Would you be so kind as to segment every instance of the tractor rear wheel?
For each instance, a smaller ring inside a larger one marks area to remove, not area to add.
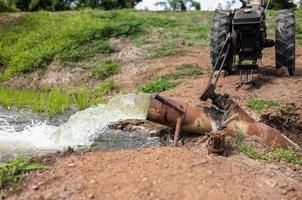
[[[291,10],[280,10],[277,15],[276,22],[276,33],[275,37],[276,42],[275,46],[276,62],[276,68],[277,70],[281,68],[282,67],[286,67],[288,70],[289,75],[294,75],[295,67],[295,15],[293,11]]]
[[[230,16],[222,14],[217,12],[214,16],[212,20],[211,36],[210,47],[210,53],[212,65],[212,69],[215,70],[219,70],[220,67],[223,61],[223,59],[225,55],[224,52],[220,57],[219,54],[220,52],[226,39],[228,34],[230,31],[230,25],[231,21]],[[230,72],[232,68],[233,58],[231,54],[232,53],[228,53],[227,57],[222,69],[227,71]],[[216,69],[215,67],[216,61],[217,62]]]

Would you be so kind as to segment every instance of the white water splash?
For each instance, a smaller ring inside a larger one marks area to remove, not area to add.
[[[147,112],[150,102],[149,103],[150,96],[145,94],[129,94],[125,95],[117,96],[109,100],[108,104],[103,104],[80,111],[71,116],[68,122],[58,127],[45,124],[46,123],[40,123],[27,127],[22,131],[18,132],[4,120],[0,117],[0,152],[6,152],[8,151],[13,152],[25,150],[59,150],[69,146],[74,147],[81,145],[90,145],[93,141],[110,123],[126,119],[146,119]]]

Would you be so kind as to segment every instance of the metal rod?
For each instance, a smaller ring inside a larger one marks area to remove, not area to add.
[[[177,147],[178,145],[179,138],[180,134],[181,125],[182,121],[181,117],[179,117],[178,116],[176,125],[175,129],[174,140],[174,146]]]
[[[158,95],[155,95],[154,98],[155,99],[171,108],[181,114],[184,114],[185,112],[186,111],[182,108],[181,107],[180,105],[175,105],[172,101],[168,101],[164,98]]]

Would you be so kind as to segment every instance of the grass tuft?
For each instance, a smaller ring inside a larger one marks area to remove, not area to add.
[[[119,64],[112,60],[107,60],[97,66],[92,70],[92,74],[97,77],[103,80],[104,80],[112,76],[113,75],[118,74],[119,70],[120,72],[120,68],[121,68]]]
[[[176,68],[176,72],[175,72],[168,74],[162,76],[162,78],[168,79],[171,80],[175,80],[184,78],[194,76],[202,75],[203,73],[202,69],[199,66],[190,64],[184,64]]]
[[[235,142],[239,149],[250,158],[256,160],[277,161],[282,161],[280,160],[286,161],[286,162],[295,164],[302,165],[302,156],[301,152],[297,152],[291,149],[276,148],[266,154],[255,149],[253,146],[246,144],[243,143],[245,137],[242,131],[238,130],[236,135]]]
[[[175,87],[180,83],[174,81],[176,80],[192,76],[196,76],[204,74],[203,73],[200,67],[190,64],[184,64],[178,67],[177,67],[175,72],[161,76],[152,80],[142,87],[138,88],[139,93],[140,92],[149,93],[153,93],[162,92],[171,89]]]
[[[71,96],[59,89],[57,89],[42,91],[37,92],[32,90],[19,90],[10,88],[6,88],[0,87],[0,103],[4,106],[8,108],[14,106],[18,106],[16,107],[30,109],[36,112],[45,112],[51,115],[58,113],[63,112],[68,109],[72,101]]]
[[[15,185],[21,181],[25,178],[27,173],[34,170],[46,169],[50,167],[43,164],[32,162],[29,161],[19,157],[17,157],[17,158],[9,160],[8,162],[4,164],[0,164],[0,191],[2,191],[11,187]]]
[[[273,150],[272,155],[274,159],[279,161],[281,160],[300,165],[302,165],[302,154],[294,151],[290,149],[285,149],[280,148]]]
[[[175,87],[177,86],[177,83],[174,83],[167,79],[163,78],[158,78],[151,81],[142,87],[141,86],[138,90],[139,92],[148,93],[153,93],[162,92]]]
[[[242,130],[238,130],[237,133],[235,140],[235,142],[239,149],[250,158],[256,160],[267,160],[267,159],[264,154],[258,151],[253,147],[251,145],[245,144],[243,142],[245,138],[244,134],[243,134]]]
[[[281,106],[280,102],[272,100],[261,100],[259,99],[251,98],[247,100],[247,106],[252,109],[258,112],[260,112],[264,109],[273,108],[277,108]]]
[[[107,80],[101,83],[97,86],[97,90],[100,95],[108,95],[112,90],[116,89],[117,85],[115,81],[113,80]]]
[[[149,58],[157,58],[169,56],[181,54],[180,53],[179,51],[174,48],[176,47],[164,46],[162,47],[153,48],[149,49]]]

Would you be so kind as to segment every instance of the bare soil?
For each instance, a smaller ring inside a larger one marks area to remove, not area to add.
[[[290,178],[290,174],[282,173],[278,166],[263,163],[239,157],[233,157],[229,158],[207,155],[199,150],[176,148],[152,148],[129,151],[99,152],[93,152],[80,155],[73,155],[64,159],[58,160],[52,169],[44,172],[33,172],[23,187],[20,195],[14,195],[9,199],[219,199],[302,199],[302,183]]]
[[[223,157],[207,154],[202,145],[196,144],[191,145],[189,143],[181,148],[171,148],[167,147],[103,152],[69,153],[63,155],[57,154],[46,156],[44,161],[52,166],[50,170],[32,172],[27,179],[16,191],[0,198],[17,199],[139,199],[302,199],[302,170],[301,166],[279,163],[275,164],[252,160],[240,153],[227,157]],[[239,74],[234,74],[220,79],[218,91],[229,94],[255,117],[267,123],[280,129],[286,127],[281,131],[292,133],[291,127],[295,123],[295,141],[302,145],[301,138],[302,131],[300,125],[302,118],[302,46],[297,47],[296,73],[295,77],[287,77],[277,76],[274,67],[274,53],[272,49],[265,50],[260,69],[255,77],[255,86],[252,90],[244,88],[236,89],[239,79]],[[198,99],[205,88],[209,77],[210,67],[209,49],[202,47],[184,47],[182,55],[153,59],[148,59],[146,47],[132,47],[129,41],[113,40],[112,42],[118,45],[120,51],[111,57],[123,65],[121,73],[113,77],[118,82],[123,92],[132,92],[155,77],[172,72],[180,65],[189,63],[200,66],[205,74],[195,77],[185,78],[176,88],[162,93],[162,95],[193,104],[201,104]],[[15,78],[6,84],[13,86],[22,87],[26,86],[39,87],[44,84],[56,85],[67,84],[80,79],[90,83],[89,74],[80,68],[68,69],[61,69],[54,66],[43,72]],[[262,99],[276,100],[285,104],[289,103],[295,106],[295,116],[279,113],[275,110],[267,110],[262,113],[256,113],[246,107],[246,100],[252,96]],[[0,16],[1,23],[8,23],[6,19]],[[17,16],[8,20],[16,20]]]

